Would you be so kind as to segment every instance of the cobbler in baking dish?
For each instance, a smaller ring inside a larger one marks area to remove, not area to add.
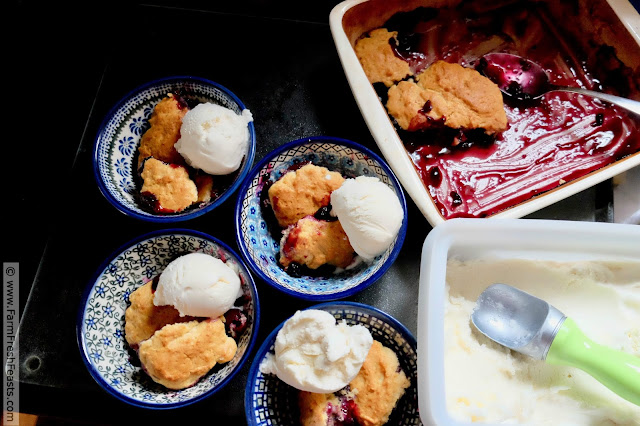
[[[397,13],[379,28],[374,28],[356,41],[355,51],[366,74],[376,91],[426,188],[443,218],[490,216],[640,151],[640,120],[617,107],[586,96],[560,92],[550,92],[538,101],[522,104],[503,99],[497,87],[480,73],[482,56],[491,52],[514,53],[538,63],[550,74],[552,84],[584,87],[629,97],[640,94],[640,75],[619,61],[613,46],[592,44],[593,51],[585,51],[563,27],[556,24],[548,5],[543,2],[508,2],[507,6],[467,2],[448,8],[419,8],[413,11]],[[566,8],[566,17],[578,13],[568,5],[553,5]],[[580,14],[588,14],[579,4]]]

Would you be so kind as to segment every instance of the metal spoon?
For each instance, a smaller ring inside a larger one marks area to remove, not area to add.
[[[495,284],[488,287],[479,297],[471,317],[472,322],[481,333],[498,343],[516,351],[551,364],[572,366],[587,372],[618,395],[635,404],[640,406],[640,358],[632,355],[597,344],[586,337],[572,320],[550,304],[525,292],[504,284]]]
[[[563,91],[577,93],[597,98],[619,106],[640,115],[640,102],[617,96],[580,88],[551,85],[548,75],[541,66],[531,61],[516,55],[504,53],[490,53],[483,56],[480,62],[479,70],[497,85],[503,93],[519,100],[527,100],[540,98],[546,93],[552,91]]]

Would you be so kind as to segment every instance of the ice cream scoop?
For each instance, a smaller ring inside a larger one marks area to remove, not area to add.
[[[623,398],[640,406],[640,359],[630,354],[597,344],[584,335],[573,320],[548,303],[525,292],[505,284],[494,284],[485,289],[479,297],[471,317],[472,322],[481,333],[498,343],[510,349],[551,364],[572,366],[583,370]]]
[[[324,310],[308,309],[296,313],[286,321],[276,337],[274,355],[269,354],[259,367],[264,374],[275,374],[284,382],[300,390],[317,393],[330,393],[338,391],[351,382],[359,372],[374,341],[368,329],[361,325],[348,326],[344,321],[337,324],[334,316]]]
[[[536,99],[551,91],[563,91],[577,93],[597,98],[619,106],[640,115],[640,102],[617,96],[576,87],[557,86],[550,83],[549,77],[541,66],[536,63],[516,55],[504,53],[490,53],[482,57],[480,62],[479,71],[495,83],[501,91],[511,97],[522,100]]]
[[[349,239],[350,244],[358,255],[368,261],[385,252],[395,239],[401,227],[404,216],[403,208],[397,196],[391,188],[375,177],[360,176],[353,179],[347,179],[339,188],[332,192],[331,197],[332,212],[338,219]]]
[[[227,175],[238,169],[247,151],[250,134],[247,124],[253,120],[251,112],[245,109],[240,115],[225,107],[210,103],[200,103],[184,115],[180,131],[180,138],[174,145],[179,154],[193,167],[212,175]]]
[[[219,317],[232,307],[235,301],[241,294],[241,283],[237,272],[219,259],[204,253],[191,253],[174,259],[160,275],[157,288],[154,295],[154,306],[172,305],[179,311],[181,316],[210,317]]]

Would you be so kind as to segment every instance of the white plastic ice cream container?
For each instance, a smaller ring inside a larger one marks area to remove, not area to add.
[[[426,238],[423,248],[421,264],[417,339],[418,343],[418,396],[421,419],[426,424],[458,426],[472,423],[458,422],[448,411],[445,399],[445,329],[444,325],[447,264],[450,259],[465,261],[505,259],[521,259],[537,261],[569,262],[590,261],[640,262],[640,227],[632,225],[601,223],[517,219],[452,219],[434,228]],[[487,388],[491,387],[491,383],[487,383]]]

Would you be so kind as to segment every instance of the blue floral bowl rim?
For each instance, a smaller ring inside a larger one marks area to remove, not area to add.
[[[367,288],[379,279],[395,261],[402,247],[406,235],[408,215],[406,200],[402,187],[394,173],[382,158],[369,149],[358,143],[345,139],[328,136],[312,136],[291,141],[273,150],[264,156],[251,170],[240,188],[237,198],[235,211],[236,237],[240,252],[251,269],[262,281],[283,292],[301,299],[312,301],[331,301],[351,296]],[[288,289],[273,281],[256,266],[250,255],[242,237],[241,220],[242,203],[245,195],[253,179],[265,165],[279,154],[294,147],[315,142],[319,143],[323,142],[334,143],[350,147],[359,150],[376,161],[386,173],[393,185],[399,197],[404,214],[402,224],[393,250],[383,265],[370,277],[354,287],[346,290],[328,294],[307,294]]]
[[[369,311],[375,313],[375,315],[394,327],[411,346],[417,354],[417,341],[409,329],[391,315],[373,306],[356,302],[344,301],[323,303],[305,308],[302,310],[316,309],[329,310],[330,308],[348,306],[360,311]],[[246,420],[249,425],[256,425],[253,414],[252,405],[252,395],[261,361],[269,350],[278,333],[287,320],[283,320],[268,336],[257,351],[250,369],[245,390],[245,396],[244,400]]]
[[[254,307],[254,327],[246,351],[234,370],[215,387],[194,398],[169,404],[156,404],[136,400],[114,390],[98,373],[90,362],[84,348],[82,341],[82,329],[83,319],[88,299],[98,279],[109,264],[126,249],[142,241],[158,236],[176,234],[184,234],[206,239],[222,247],[230,253],[250,272],[242,258],[229,246],[220,240],[206,233],[184,228],[170,228],[149,232],[134,238],[123,244],[111,253],[101,264],[93,275],[83,293],[76,321],[76,337],[79,351],[82,360],[93,379],[106,391],[121,401],[138,407],[159,410],[176,408],[186,406],[202,400],[214,394],[225,386],[238,372],[242,368],[249,357],[257,339],[260,319],[260,307],[258,294],[254,279],[249,272],[247,275],[249,279],[248,284],[252,289],[255,296],[253,301]]]
[[[216,200],[205,207],[194,210],[187,214],[178,216],[170,215],[165,216],[157,215],[153,216],[143,215],[133,210],[121,203],[111,195],[102,179],[99,171],[98,152],[98,144],[106,126],[118,110],[137,93],[155,85],[175,81],[194,81],[213,86],[225,93],[243,110],[247,108],[235,94],[225,87],[211,80],[193,76],[180,75],[165,77],[151,81],[134,88],[117,102],[104,117],[96,134],[94,142],[92,158],[94,175],[100,191],[107,200],[122,213],[141,220],[158,223],[167,223],[184,221],[198,217],[212,210],[221,204],[234,193],[244,180],[248,173],[254,160],[256,148],[256,135],[253,121],[248,123],[250,136],[249,141],[249,150],[243,167],[233,184]]]

